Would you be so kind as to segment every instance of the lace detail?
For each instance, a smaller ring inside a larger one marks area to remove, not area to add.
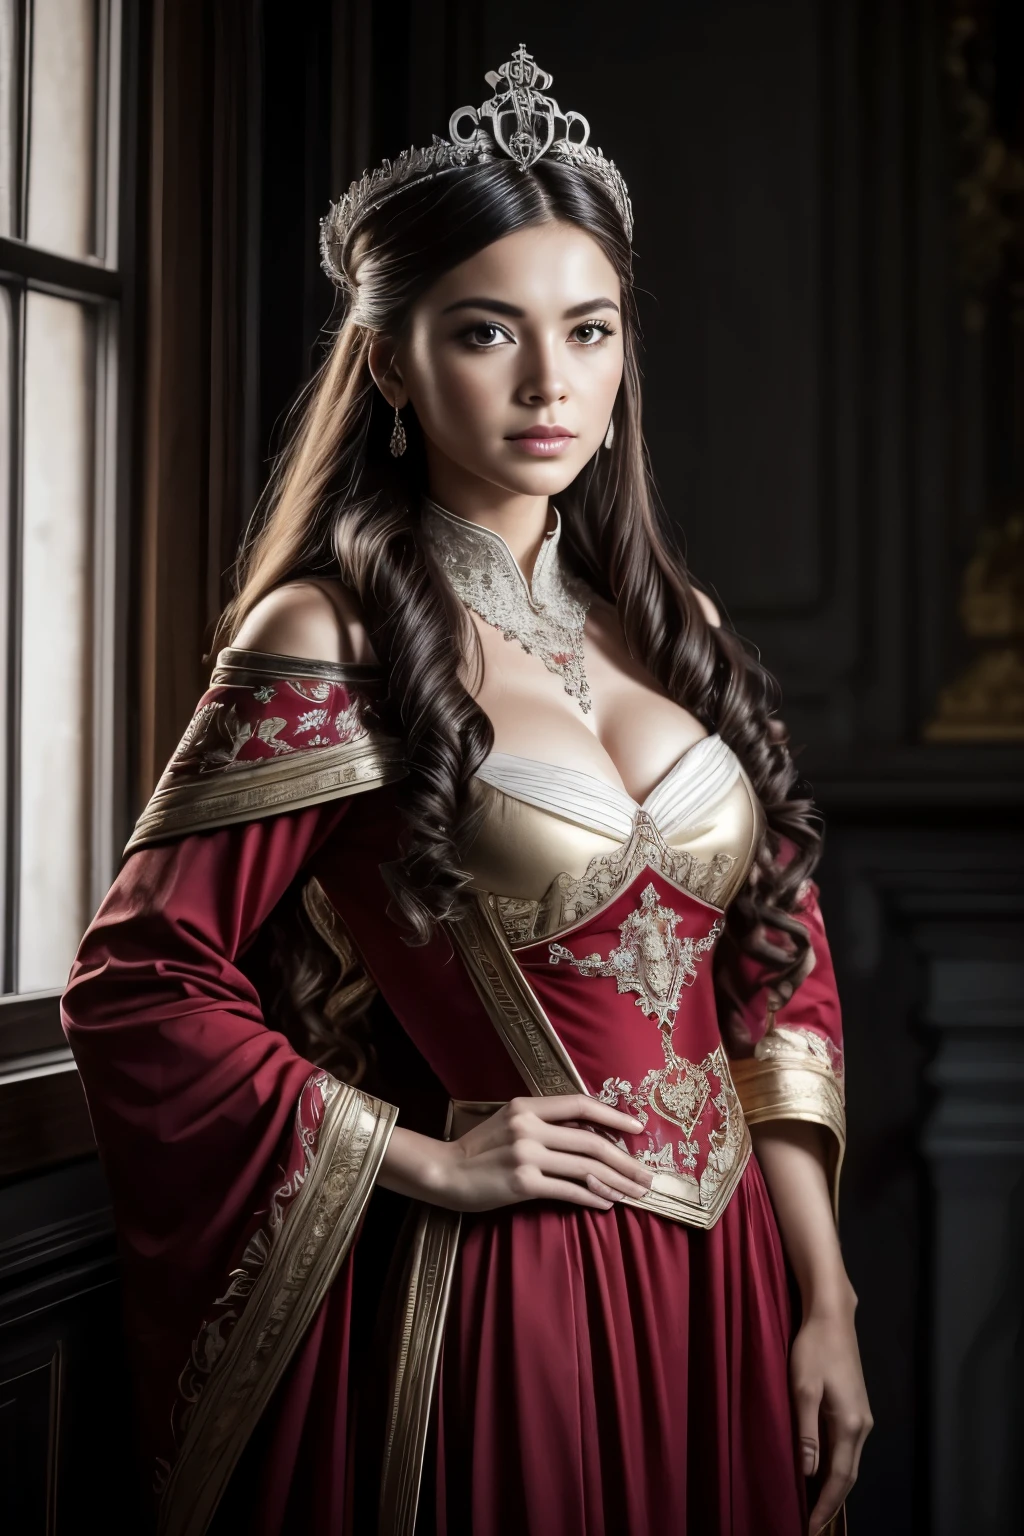
[[[545,539],[534,566],[532,581],[529,585],[505,540],[493,531],[451,513],[432,502],[425,501],[421,526],[449,582],[463,603],[487,623],[500,630],[506,640],[516,640],[526,653],[537,656],[549,670],[562,676],[565,691],[586,714],[592,707],[583,656],[583,631],[591,595],[585,584],[565,570],[558,547],[562,523],[556,509],[556,527]]]
[[[610,899],[647,866],[681,889],[713,906],[719,906],[736,857],[721,852],[706,863],[691,853],[668,846],[648,812],[637,811],[631,839],[613,853],[595,855],[580,878],[565,872],[558,874],[541,900],[496,896],[497,911],[511,944],[524,944],[574,925]]]
[[[636,1004],[646,1016],[656,1018],[663,1033],[670,1032],[682,990],[696,981],[698,960],[712,950],[725,925],[717,920],[708,934],[699,939],[678,936],[674,931],[681,917],[671,908],[659,904],[655,886],[649,883],[641,893],[639,906],[620,924],[621,943],[605,959],[597,953],[579,958],[563,945],[554,942],[548,946],[551,964],[567,961],[586,977],[614,977],[619,993],[638,992]]]

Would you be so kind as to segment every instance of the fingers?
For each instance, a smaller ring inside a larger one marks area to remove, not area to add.
[[[591,1179],[616,1193],[641,1198],[647,1193],[648,1185],[636,1178],[600,1163],[591,1158],[543,1149],[539,1167],[545,1175],[584,1181]]]
[[[514,1201],[521,1202],[543,1199],[556,1199],[596,1209],[609,1210],[613,1202],[611,1198],[587,1187],[585,1183],[579,1183],[545,1174],[536,1162],[531,1160],[521,1163],[512,1170],[509,1181]]]
[[[614,1199],[603,1196],[581,1184],[554,1178],[543,1177],[535,1198],[549,1198],[561,1200],[574,1204],[607,1211],[616,1203]]]
[[[604,1210],[625,1197],[639,1199],[648,1193],[654,1174],[606,1137],[594,1132],[598,1127],[621,1133],[636,1133],[643,1128],[639,1120],[583,1094],[546,1097],[520,1097],[509,1101],[502,1111],[465,1134],[464,1142],[478,1142],[471,1150],[483,1154],[489,1149],[500,1157],[513,1201],[552,1198]]]
[[[809,1530],[815,1534],[832,1519],[848,1496],[856,1481],[862,1447],[871,1426],[871,1419],[855,1412],[844,1418],[828,1416],[830,1446],[827,1476],[810,1517]]]
[[[854,1485],[855,1478],[851,1476],[845,1478],[829,1474],[809,1519],[809,1531],[815,1536],[825,1527],[838,1511]]]
[[[820,1457],[819,1434],[819,1411],[824,1384],[817,1382],[803,1382],[794,1384],[793,1393],[801,1455],[801,1469],[805,1477],[811,1477],[817,1473]]]
[[[591,1130],[578,1130],[553,1124],[545,1130],[544,1143],[548,1148],[557,1151],[575,1154],[591,1161],[599,1160],[626,1177],[639,1182],[647,1189],[653,1181],[653,1172],[630,1154],[600,1135],[595,1135]]]
[[[638,1134],[643,1128],[642,1123],[632,1115],[613,1108],[586,1094],[581,1094],[511,1099],[508,1108],[512,1115],[526,1111],[547,1122],[559,1122],[571,1120],[587,1120],[623,1133]]]

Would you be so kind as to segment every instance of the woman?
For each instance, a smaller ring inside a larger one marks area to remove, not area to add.
[[[452,116],[451,135],[354,184],[323,225],[324,261],[348,308],[241,570],[211,685],[132,837],[129,858],[83,943],[63,1005],[117,1209],[144,1445],[156,1463],[160,1531],[529,1533],[533,1536],[768,1536],[818,1530],[841,1508],[870,1422],[832,1206],[844,1135],[839,1008],[811,875],[819,840],[770,705],[769,680],[692,585],[656,521],[644,457],[630,264],[631,208],[622,180],[523,49],[489,79],[495,95]],[[802,1316],[793,1341],[786,1257]]]

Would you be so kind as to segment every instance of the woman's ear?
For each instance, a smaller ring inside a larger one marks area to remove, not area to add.
[[[368,365],[375,383],[390,405],[399,408],[403,407],[408,401],[408,393],[395,357],[395,343],[386,337],[378,336],[371,342],[368,354]]]

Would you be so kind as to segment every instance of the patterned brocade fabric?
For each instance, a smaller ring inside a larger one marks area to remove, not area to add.
[[[382,731],[373,708],[384,694],[384,677],[379,667],[337,664],[229,648],[220,653],[212,680],[133,833],[125,853],[171,838],[340,798],[390,782],[404,773],[400,741]]]

